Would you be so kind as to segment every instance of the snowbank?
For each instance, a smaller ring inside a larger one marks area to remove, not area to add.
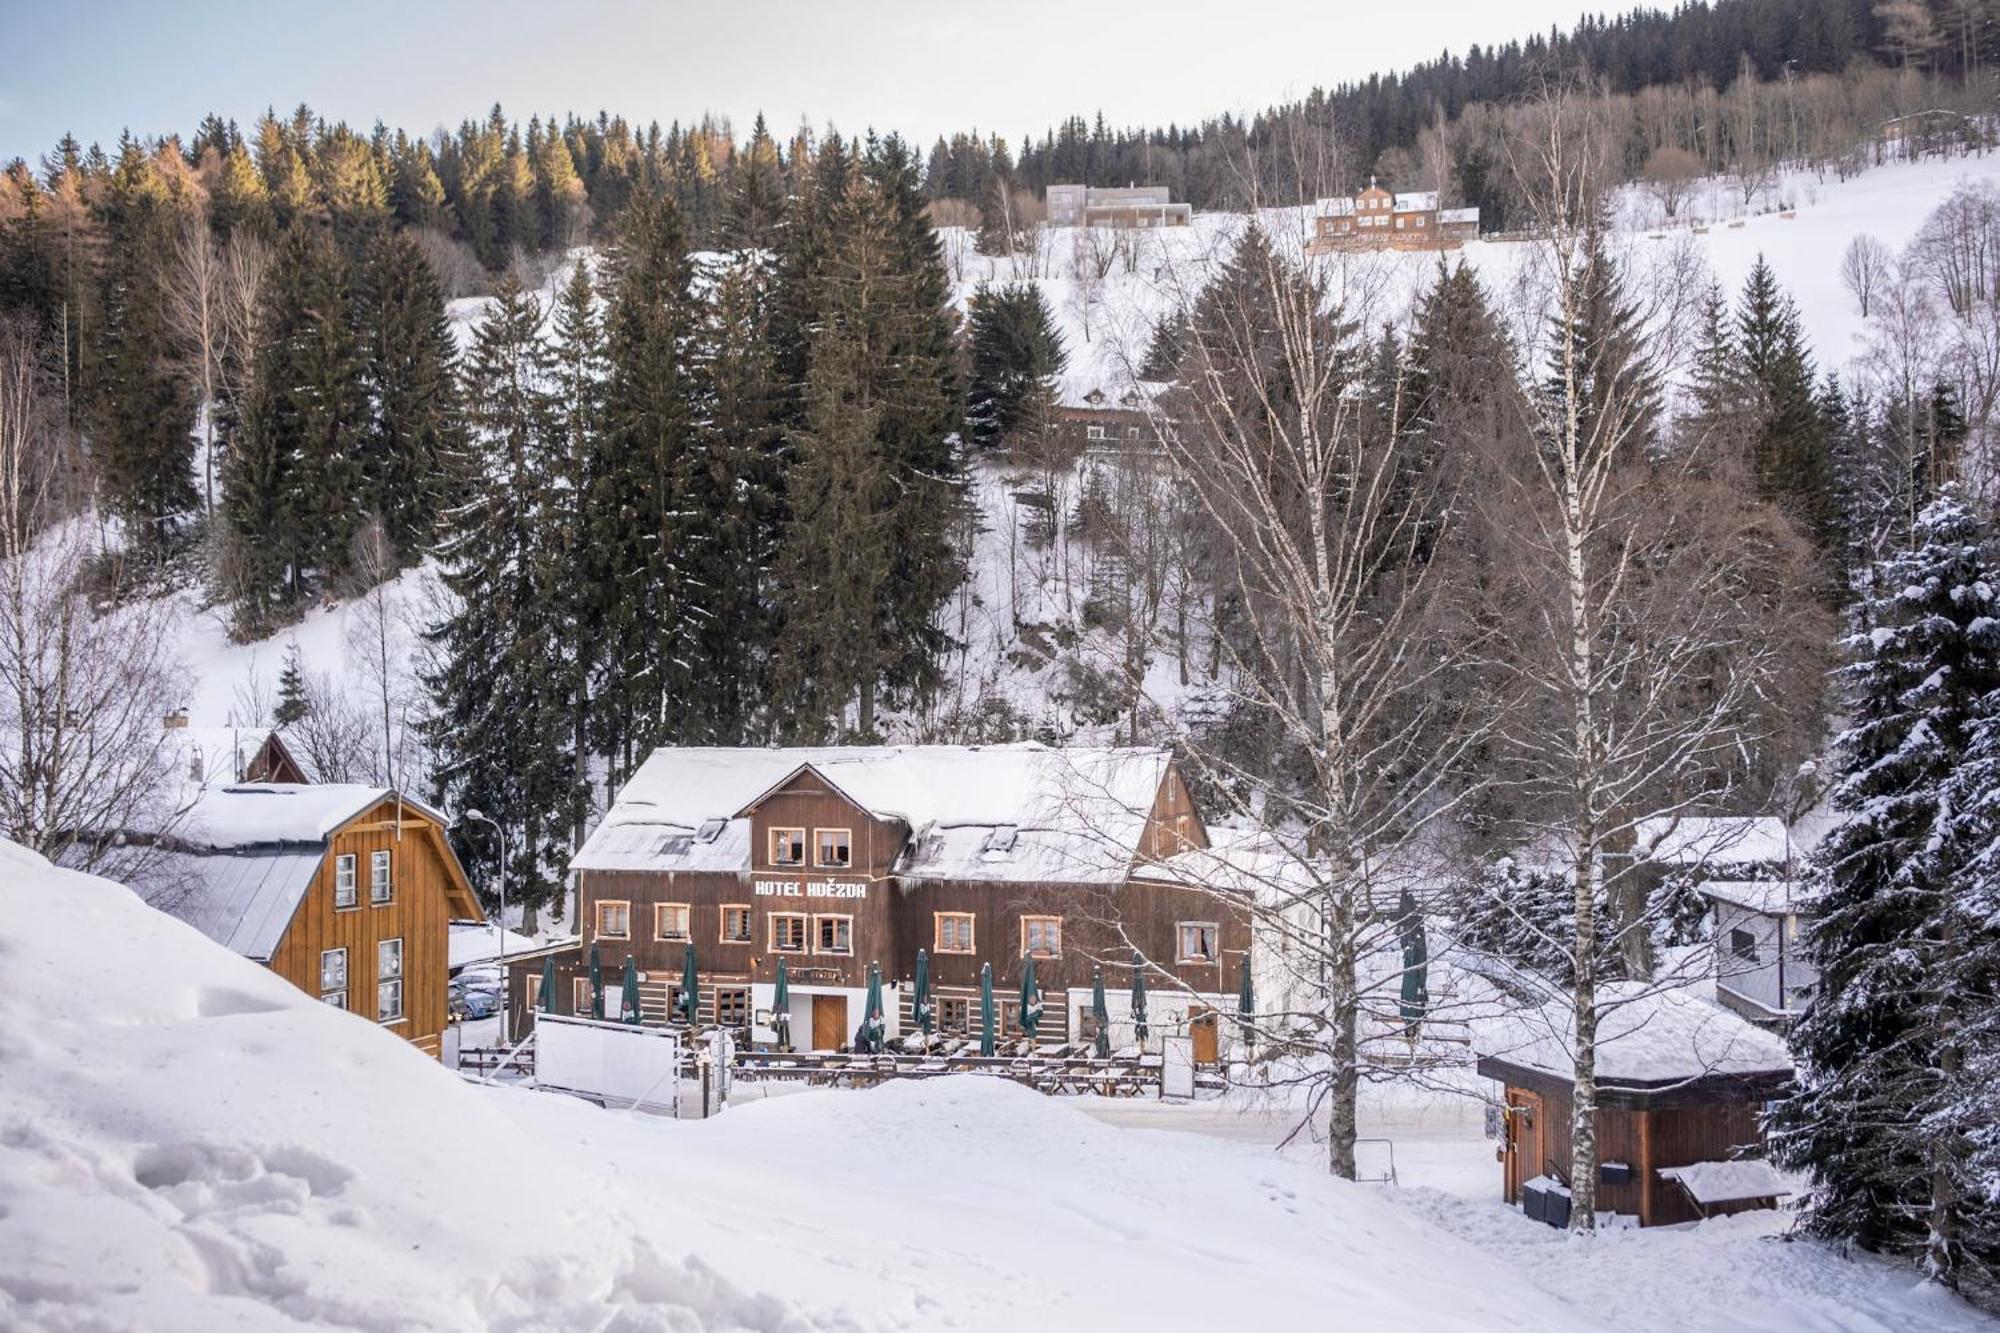
[[[697,1124],[606,1111],[557,1095],[470,1085],[355,1016],[328,1009],[103,880],[63,871],[0,843],[0,1070],[0,1328],[180,1330],[314,1326],[380,1329],[1016,1328],[1168,1328],[1321,1324],[1579,1330],[1592,1325],[1470,1247],[1395,1208],[1385,1196],[1250,1146],[1111,1128],[1062,1103],[992,1080],[966,1079],[776,1098]]]

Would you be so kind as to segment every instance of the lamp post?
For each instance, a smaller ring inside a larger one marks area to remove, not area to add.
[[[503,1005],[507,997],[508,977],[506,970],[506,901],[505,882],[507,853],[504,833],[497,821],[475,808],[469,808],[462,812],[462,819],[488,824],[495,833],[499,851],[498,889],[500,902],[498,930],[498,959],[502,974],[503,992]],[[503,1042],[507,1037],[507,1021],[503,1010]]]

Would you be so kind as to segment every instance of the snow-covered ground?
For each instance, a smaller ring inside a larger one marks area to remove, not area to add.
[[[1394,1139],[1400,1186],[1379,1188],[1329,1179],[1311,1144],[1271,1151],[1289,1123],[1270,1109],[1064,1101],[976,1077],[764,1098],[752,1087],[719,1119],[683,1122],[601,1109],[566,1097],[463,1081],[365,1020],[327,1008],[106,882],[62,871],[3,843],[0,850],[0,1295],[0,1328],[28,1330],[393,1329],[851,1329],[1401,1327],[1429,1330],[1902,1330],[1955,1333],[1994,1326],[1887,1265],[1772,1239],[1783,1223],[1772,1215],[1678,1230],[1569,1239],[1498,1205],[1492,1151],[1465,1103],[1383,1102],[1369,1128]]]

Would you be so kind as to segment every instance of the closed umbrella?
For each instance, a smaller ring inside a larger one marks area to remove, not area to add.
[[[781,958],[778,963],[772,1006],[772,1025],[776,1033],[778,1046],[782,1050],[790,1050],[789,1024],[790,1020],[789,1006],[790,1002],[787,961]]]
[[[590,1012],[589,1017],[602,1020],[604,1015],[603,977],[598,944],[592,943],[589,962]]]
[[[916,954],[915,976],[913,990],[913,1019],[925,1039],[926,1047],[934,1028],[935,1016],[933,1003],[930,997],[930,969],[927,951],[920,948]]]
[[[640,1000],[638,986],[638,975],[634,958],[629,953],[625,961],[619,1018],[621,1022],[635,1025],[640,1022]]]
[[[1020,994],[1020,1025],[1031,1043],[1036,1039],[1039,1022],[1042,1016],[1043,1005],[1036,979],[1034,958],[1025,958]]]
[[[1145,985],[1142,956],[1135,950],[1132,963],[1132,983],[1131,1004],[1136,1040],[1142,1048],[1148,1037]]]
[[[541,1012],[547,1013],[553,1010],[555,994],[555,966],[553,956],[546,958],[540,982],[537,1004]]]
[[[681,1021],[691,1027],[695,1025],[698,1013],[699,985],[694,944],[690,941],[685,945],[679,1004]]]
[[[1098,1059],[1109,1058],[1111,1051],[1108,1010],[1103,976],[1101,967],[1093,967],[1092,1016],[1096,1026],[1094,1053]]]
[[[992,1057],[995,1052],[995,1021],[991,963],[982,964],[981,979],[981,1056]]]
[[[863,1020],[859,1034],[858,1048],[867,1053],[880,1053],[883,1049],[885,1030],[885,1017],[879,963],[871,963],[868,987]]]
[[[1403,971],[1399,1005],[1400,1013],[1412,1036],[1428,1008],[1427,975],[1427,941],[1422,916],[1409,892],[1406,888],[1399,903]]]
[[[1249,954],[1246,952],[1242,960],[1238,1000],[1239,1018],[1247,1050],[1250,1046],[1252,1022],[1254,1014],[1254,1002],[1253,981]]]

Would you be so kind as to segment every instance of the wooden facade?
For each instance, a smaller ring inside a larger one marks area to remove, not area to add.
[[[1789,1078],[1772,1074],[1740,1077],[1710,1076],[1655,1088],[1600,1085],[1596,1128],[1599,1166],[1598,1209],[1637,1218],[1641,1226],[1669,1225],[1775,1205],[1775,1198],[1742,1200],[1699,1208],[1679,1186],[1658,1174],[1663,1169],[1763,1156],[1765,1140],[1761,1125],[1763,1103],[1783,1093]],[[1520,1204],[1523,1184],[1543,1176],[1567,1185],[1571,1177],[1572,1090],[1569,1083],[1545,1073],[1490,1056],[1479,1060],[1479,1072],[1501,1082],[1504,1088],[1503,1197],[1510,1204]]]
[[[880,964],[893,1029],[908,1030],[916,953],[926,950],[942,1023],[966,1019],[976,1026],[981,967],[991,964],[996,1004],[1009,1022],[1030,951],[1046,1007],[1040,1035],[1052,1041],[1070,1037],[1070,996],[1091,986],[1094,967],[1104,966],[1108,990],[1128,989],[1133,949],[1213,1007],[1237,992],[1251,945],[1248,917],[1198,889],[1132,878],[1023,880],[928,874],[905,864],[914,833],[901,819],[865,809],[808,765],[737,812],[749,821],[747,866],[741,870],[580,870],[577,875],[580,945],[557,962],[556,1011],[575,1012],[594,943],[608,990],[616,987],[628,955],[641,976],[642,1016],[666,1022],[678,993],[687,945],[693,943],[700,983],[699,1021],[729,1023],[747,1007],[766,1007],[782,958],[793,998],[792,1039],[819,1050],[847,1043],[859,1019],[853,998],[867,986],[870,964]],[[1205,830],[1180,773],[1168,764],[1129,858],[1134,862],[1208,844]],[[533,960],[514,968],[512,1029],[524,1031],[523,1007],[536,990],[543,964]],[[1148,983],[1164,1001],[1178,990],[1158,973]],[[847,849],[844,859],[821,857],[822,838]],[[1211,956],[1187,956],[1183,936],[1205,946]],[[797,845],[804,846],[803,865],[789,858]]]

